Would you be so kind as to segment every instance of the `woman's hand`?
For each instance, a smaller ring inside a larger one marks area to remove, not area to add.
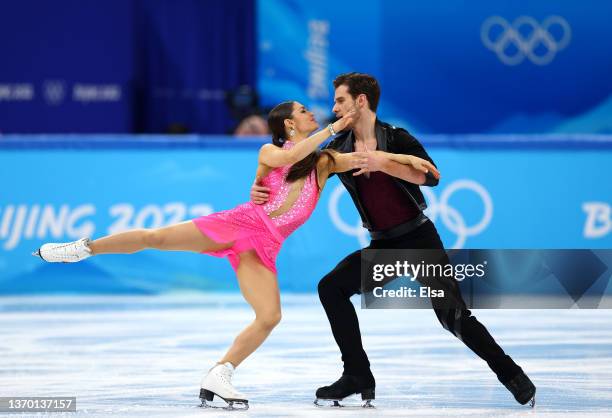
[[[414,156],[410,155],[408,161],[410,162],[406,165],[409,165],[416,170],[421,172],[425,174],[429,172],[433,174],[436,179],[440,179],[440,173],[434,165],[428,161],[419,157]]]
[[[334,131],[338,133],[339,132],[343,130],[353,122],[356,112],[355,110],[351,110],[344,115],[338,120],[332,124]]]

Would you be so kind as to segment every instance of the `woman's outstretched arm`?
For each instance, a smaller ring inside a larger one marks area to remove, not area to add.
[[[429,172],[433,174],[436,179],[440,179],[440,174],[438,170],[435,165],[428,161],[422,158],[413,155],[409,155],[390,153],[386,153],[387,157],[391,160],[402,164],[411,166],[412,168],[425,174]]]
[[[331,153],[333,157],[333,160],[329,174],[334,173],[339,173],[357,169],[367,168],[367,158],[360,153],[355,152],[345,153],[340,153],[336,151],[332,150],[325,151]]]
[[[382,171],[390,175],[404,180],[411,183],[422,185],[426,183],[429,175],[437,185],[440,175],[438,169],[429,161],[413,155],[396,154],[381,151],[373,151],[354,153],[368,160],[367,167],[361,169],[352,175],[360,175],[369,171]]]
[[[344,172],[357,169],[357,171],[367,166],[367,158],[359,155],[361,153],[340,153],[334,150],[326,149],[322,154],[317,164],[317,175],[318,183],[321,189],[323,188],[330,174]]]
[[[280,167],[294,164],[301,160],[316,150],[331,134],[329,128],[325,128],[305,139],[297,143],[290,149],[282,149],[275,145],[271,144],[266,144],[260,149],[259,156],[259,162],[269,167]],[[352,120],[354,112],[350,112],[337,121],[332,124],[332,128],[336,132],[343,130]]]

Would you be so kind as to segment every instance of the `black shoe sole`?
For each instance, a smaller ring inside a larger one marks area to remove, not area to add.
[[[364,389],[360,391],[357,391],[343,397],[330,398],[324,397],[316,396],[317,399],[329,401],[340,401],[354,394],[359,394],[361,395],[361,399],[365,401],[368,400],[374,400],[375,398],[375,388],[367,388],[369,389]]]

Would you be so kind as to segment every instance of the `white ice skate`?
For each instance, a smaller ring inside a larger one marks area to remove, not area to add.
[[[230,361],[223,364],[219,364],[215,366],[203,377],[200,392],[200,397],[202,401],[202,407],[222,408],[230,410],[237,409],[248,409],[248,401],[245,396],[234,388],[231,383],[231,379],[233,374],[234,368]],[[224,407],[219,407],[206,403],[212,401],[215,395],[224,400],[228,405]]]
[[[71,263],[81,261],[91,256],[91,251],[88,245],[91,239],[85,238],[80,239],[80,240],[67,243],[48,243],[43,245],[31,255],[37,256],[48,262],[56,262]]]

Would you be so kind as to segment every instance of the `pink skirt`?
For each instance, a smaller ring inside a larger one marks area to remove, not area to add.
[[[230,248],[219,251],[202,252],[217,257],[227,257],[235,271],[239,264],[239,253],[254,249],[264,266],[276,274],[277,272],[275,262],[282,243],[284,239],[260,205],[250,202],[238,206],[232,209],[193,219],[194,223],[201,232],[218,243],[234,243]]]

